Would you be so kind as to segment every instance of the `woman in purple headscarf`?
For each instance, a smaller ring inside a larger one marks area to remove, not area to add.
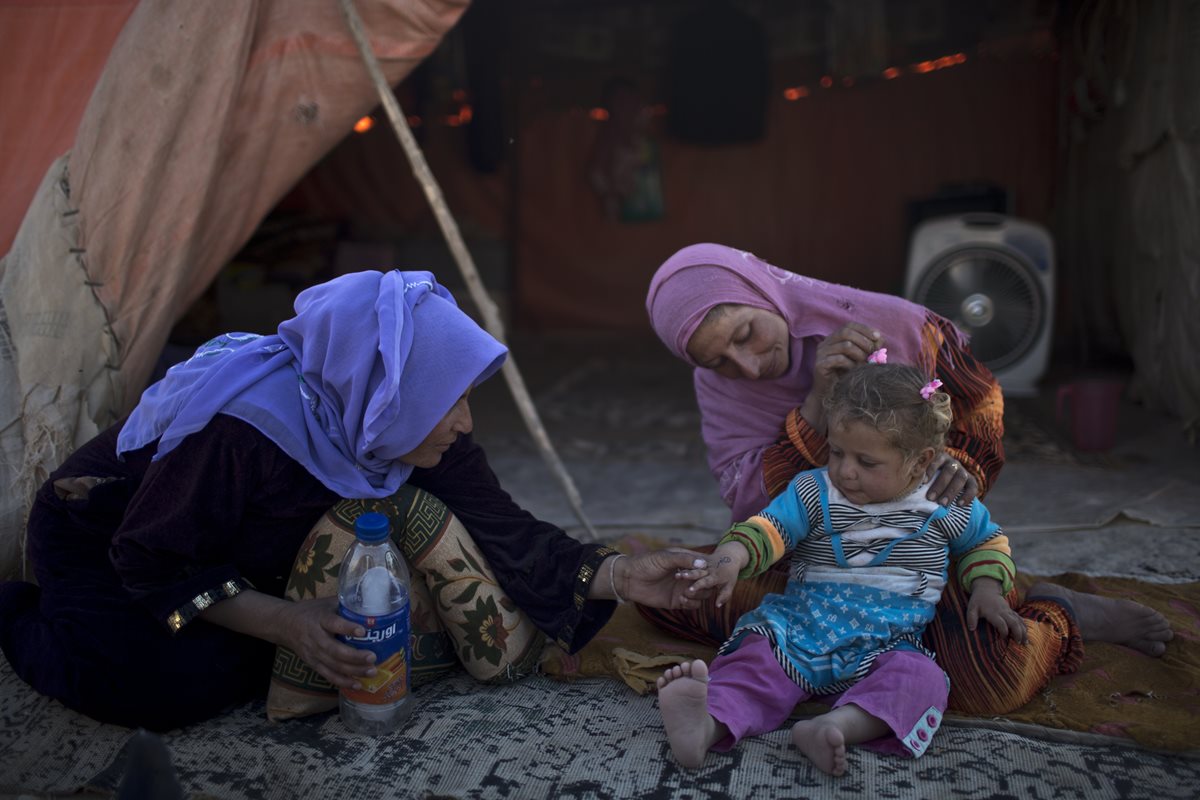
[[[298,550],[321,516],[348,497],[370,504],[421,490],[440,499],[468,530],[477,561],[484,561],[521,616],[516,624],[534,626],[570,650],[581,648],[612,614],[613,600],[627,598],[658,607],[677,602],[681,585],[675,573],[695,566],[695,554],[674,551],[625,557],[602,545],[581,543],[518,508],[499,485],[473,440],[468,394],[501,366],[507,350],[470,319],[428,272],[353,273],[306,290],[295,301],[296,316],[280,325],[276,335],[229,334],[212,340],[147,390],[130,416],[79,449],[41,486],[29,519],[29,553],[38,583],[0,583],[0,645],[16,673],[39,691],[101,721],[162,730],[189,724],[265,692],[277,649],[295,654],[332,686],[348,687],[374,674],[371,655],[338,641],[357,627],[336,614],[336,596],[291,602],[283,596]]]
[[[949,320],[905,299],[825,282],[782,269],[744,251],[717,244],[697,244],[680,249],[658,268],[649,288],[646,307],[656,333],[672,353],[692,365],[709,465],[735,522],[757,513],[801,471],[827,463],[823,400],[840,374],[883,348],[887,360],[919,366],[951,396],[954,422],[946,443],[946,453],[929,466],[934,477],[927,499],[965,505],[987,492],[1003,464],[1003,396],[994,376],[971,354],[965,338]],[[951,678],[951,707],[976,713],[1003,713],[1024,703],[1056,673],[1073,671],[1082,657],[1082,638],[1121,643],[1160,656],[1172,635],[1168,621],[1157,612],[1139,604],[1079,593],[1043,582],[1021,603],[1014,590],[1009,599],[1031,629],[1027,645],[999,639],[966,617],[966,594],[954,583],[947,588],[925,640]],[[741,613],[755,607],[766,592],[782,591],[786,575],[769,573],[754,581],[741,581],[733,600],[718,609],[710,599],[678,613],[641,609],[651,620],[677,634],[715,644],[724,640]]]

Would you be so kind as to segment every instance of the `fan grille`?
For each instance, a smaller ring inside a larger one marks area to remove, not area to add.
[[[971,337],[971,351],[993,372],[1011,365],[1023,358],[1036,343],[1047,321],[1044,292],[1032,268],[1025,259],[1005,250],[993,247],[971,246],[948,252],[935,260],[922,275],[914,291],[914,300],[950,320]]]

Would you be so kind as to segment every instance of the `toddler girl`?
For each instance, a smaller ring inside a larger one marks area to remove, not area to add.
[[[846,745],[862,743],[876,751],[921,756],[941,722],[948,696],[948,680],[920,639],[946,582],[951,556],[963,586],[970,592],[967,625],[973,630],[981,617],[1019,643],[1027,640],[1025,624],[1004,600],[1016,573],[1006,539],[981,503],[942,506],[928,499],[926,469],[941,450],[951,420],[951,398],[915,368],[898,364],[866,363],[846,371],[827,398],[829,466],[799,473],[763,511],[729,530],[708,562],[716,568],[692,587],[696,591],[717,587],[717,606],[729,601],[736,580],[758,575],[790,551],[790,577],[784,594],[767,595],[760,606],[742,617],[710,666],[700,659],[670,668],[658,681],[661,714],[673,754],[684,767],[699,767],[708,750],[727,751],[742,737],[776,730],[799,703],[818,696],[830,701],[830,711],[792,726],[792,742],[821,770],[835,776],[846,772]]]

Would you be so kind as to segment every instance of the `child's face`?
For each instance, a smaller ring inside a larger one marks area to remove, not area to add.
[[[827,437],[829,448],[828,471],[831,482],[847,499],[856,504],[878,503],[896,499],[915,487],[924,471],[919,458],[906,462],[902,451],[890,444],[884,434],[862,421],[840,421],[831,425]]]

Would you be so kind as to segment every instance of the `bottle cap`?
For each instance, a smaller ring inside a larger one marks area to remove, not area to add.
[[[387,516],[376,512],[369,512],[361,515],[355,520],[355,528],[356,536],[361,540],[368,542],[379,542],[388,538],[390,526]]]

